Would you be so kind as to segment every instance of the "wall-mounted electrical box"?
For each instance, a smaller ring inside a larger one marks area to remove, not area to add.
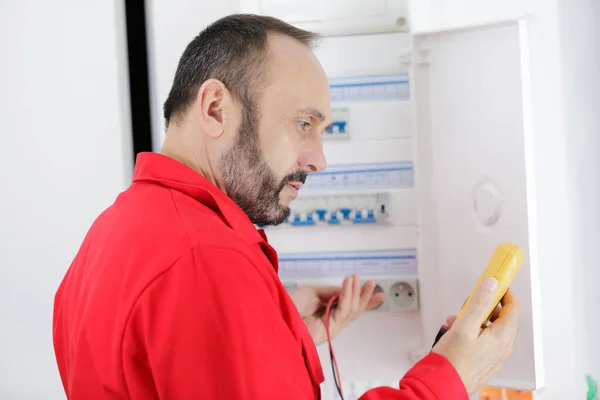
[[[382,251],[393,248],[414,250],[410,271],[375,274],[367,269],[357,270],[363,277],[377,277],[388,297],[384,307],[359,319],[336,341],[336,354],[347,383],[398,380],[415,361],[415,354],[426,354],[447,316],[458,312],[497,245],[508,239],[525,249],[526,260],[512,287],[522,305],[521,326],[512,357],[490,384],[533,391],[545,385],[541,361],[540,301],[535,279],[537,269],[534,181],[532,163],[526,24],[525,20],[462,29],[410,35],[408,43],[396,32],[365,41],[331,37],[317,53],[330,77],[332,108],[341,112],[350,135],[343,139],[323,142],[329,166],[323,173],[310,175],[296,203],[292,203],[293,219],[304,220],[307,212],[335,211],[341,221],[347,215],[377,213],[379,205],[385,204],[386,217],[379,214],[372,224],[330,224],[326,218],[303,229],[275,229],[268,232],[271,242],[282,256],[282,279],[291,286],[306,282],[326,284],[339,281],[352,270],[336,269],[336,261],[327,261],[325,269],[297,260],[289,268],[288,253],[309,259],[313,253],[335,252],[338,257],[350,257],[360,251]],[[372,59],[373,71],[381,71],[384,64],[388,72],[344,75],[349,66],[337,64],[327,49],[335,48],[336,56],[348,60],[354,53],[357,65],[364,65],[364,58]],[[408,72],[404,72],[406,59],[386,50],[393,41],[409,44],[410,60]],[[397,311],[403,307],[414,307],[411,313]],[[374,41],[387,44],[377,51]],[[327,350],[322,350],[324,364],[328,362]]]
[[[388,299],[385,307],[362,317],[337,339],[336,352],[346,383],[398,380],[415,361],[415,354],[426,354],[446,316],[457,313],[498,244],[509,239],[525,250],[526,260],[512,287],[522,305],[521,326],[512,357],[490,384],[532,391],[544,386],[541,351],[540,302],[537,278],[536,206],[529,87],[527,20],[518,20],[459,29],[413,34],[407,30],[406,1],[317,1],[315,7],[283,0],[243,0],[241,10],[276,16],[298,26],[326,35],[316,53],[329,76],[334,125],[324,136],[324,148],[329,167],[323,172],[309,177],[296,202],[292,203],[292,214],[285,226],[299,229],[269,229],[269,239],[282,256],[282,278],[289,284],[340,281],[349,271],[332,267],[337,263],[328,260],[330,269],[319,269],[309,262],[294,261],[295,276],[288,276],[287,254],[311,258],[311,254],[335,252],[338,257],[351,257],[355,252],[414,249],[413,270],[380,275]],[[381,312],[391,304],[405,305],[416,292],[418,301],[412,313]],[[387,280],[383,277],[413,279],[410,284]],[[373,277],[369,270],[360,270],[361,276]],[[328,363],[328,353],[323,349],[323,363]],[[357,216],[363,217],[365,222],[354,223]]]

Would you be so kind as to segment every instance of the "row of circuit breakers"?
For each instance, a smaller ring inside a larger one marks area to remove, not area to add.
[[[373,224],[383,221],[389,215],[390,199],[390,191],[396,189],[412,188],[414,180],[413,166],[412,162],[395,162],[393,163],[374,163],[370,164],[330,166],[327,171],[309,175],[298,198],[291,205],[291,212],[284,225],[297,227],[302,226],[356,224]]]

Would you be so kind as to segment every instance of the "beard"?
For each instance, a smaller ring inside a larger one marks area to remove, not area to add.
[[[286,175],[283,179],[279,179],[266,162],[260,148],[258,130],[258,121],[252,108],[245,107],[243,116],[234,145],[222,155],[219,161],[219,166],[223,174],[227,193],[245,213],[256,226],[279,225],[287,219],[290,213],[290,208],[280,204],[280,194],[289,182],[299,182],[304,183],[308,174],[302,170]]]

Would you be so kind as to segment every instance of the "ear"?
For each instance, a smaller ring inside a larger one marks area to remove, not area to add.
[[[227,110],[230,105],[231,99],[230,93],[221,81],[214,79],[209,79],[202,84],[198,92],[195,108],[198,114],[199,122],[207,134],[212,137],[219,137],[224,131],[227,114]]]

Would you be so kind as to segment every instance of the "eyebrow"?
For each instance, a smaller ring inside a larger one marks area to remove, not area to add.
[[[322,122],[325,121],[325,116],[318,110],[314,108],[310,107],[305,107],[307,108],[302,108],[298,110],[300,112],[310,114]]]

